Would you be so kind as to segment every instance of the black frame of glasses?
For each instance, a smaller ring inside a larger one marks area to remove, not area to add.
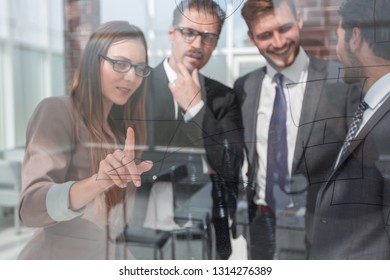
[[[180,31],[181,34],[185,40],[186,41],[189,43],[193,42],[197,36],[201,36],[201,40],[203,44],[210,45],[216,45],[218,41],[220,35],[206,31],[202,32],[196,30],[188,27],[184,27],[179,25],[175,25],[174,28],[175,30]],[[183,33],[183,32],[185,29],[190,30],[193,35],[193,39],[184,38],[186,37]],[[205,41],[205,36],[207,35],[211,35],[213,39],[214,38],[215,38],[215,42],[209,42]]]
[[[153,68],[146,64],[135,64],[125,60],[116,60],[109,57],[105,55],[101,54],[100,53],[99,57],[103,58],[103,59],[112,63],[113,69],[115,71],[119,73],[126,73],[129,71],[134,67],[136,75],[140,76],[141,77],[145,77],[149,76]],[[128,70],[126,71],[117,71],[119,70],[115,69],[115,65],[118,63],[122,63],[127,64],[130,66]],[[139,69],[141,69],[136,67],[145,67],[143,68],[142,69],[142,74],[138,71],[137,73],[137,69]],[[146,70],[148,72],[145,74],[143,74]]]

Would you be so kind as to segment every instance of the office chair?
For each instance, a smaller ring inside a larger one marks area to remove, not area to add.
[[[173,243],[175,242],[178,236],[188,240],[195,236],[200,236],[202,243],[202,259],[211,259],[212,238],[210,212],[210,206],[207,199],[211,196],[209,189],[205,186],[194,194],[181,206],[178,205],[178,194],[182,193],[183,184],[180,184],[182,180],[188,177],[187,165],[181,165],[172,170],[170,175],[173,189],[174,213],[174,222],[180,226],[180,228],[172,230],[173,238]]]
[[[184,191],[182,181],[188,177],[188,172],[186,164],[174,164],[167,170],[154,178],[153,182],[172,182],[173,194],[174,221],[182,228],[165,231],[139,227],[127,227],[124,232],[123,241],[129,245],[154,248],[154,258],[157,259],[159,251],[160,258],[163,258],[162,249],[171,238],[171,258],[174,259],[176,258],[175,246],[176,240],[180,237],[188,240],[195,236],[200,236],[202,241],[202,255],[203,259],[207,258],[211,259],[211,250],[212,246],[211,235],[211,224],[209,210],[209,205],[203,206],[204,202],[204,197],[211,197],[208,189],[202,189],[196,193],[182,205],[178,208],[178,197],[180,193]],[[190,205],[200,205],[200,210]]]
[[[154,256],[154,260],[160,259],[164,259],[163,249],[164,247],[172,236],[172,233],[169,231],[164,231],[151,229],[140,227],[134,227],[126,226],[123,235],[123,239],[118,238],[118,242],[126,242],[127,245],[132,246],[148,247],[153,248]],[[174,259],[174,243],[172,243],[172,259]]]
[[[128,225],[125,229],[122,236],[116,241],[121,242],[125,242],[128,246],[148,247],[153,248],[154,254],[154,259],[158,259],[158,255],[161,260],[164,258],[163,251],[164,247],[172,236],[172,231],[160,230],[146,228],[142,226],[138,225]],[[181,180],[187,176],[187,171],[185,165],[174,165],[168,169],[168,170],[153,178],[153,183],[160,182],[173,182],[176,180]],[[171,258],[175,260],[175,244],[172,238],[171,243]]]
[[[19,199],[21,187],[21,162],[4,159],[0,159],[0,207],[13,207],[14,223],[15,233],[19,234],[21,230],[19,215]]]

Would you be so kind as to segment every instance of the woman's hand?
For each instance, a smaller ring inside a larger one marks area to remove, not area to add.
[[[105,159],[100,162],[99,167],[98,174],[74,183],[70,190],[70,208],[73,210],[78,210],[83,207],[98,195],[114,185],[116,185],[123,188],[127,186],[127,183],[131,182],[138,187],[141,185],[141,174],[150,170],[154,163],[150,161],[144,161],[138,164],[135,163],[135,157],[134,146],[135,140],[133,128],[129,128],[128,127],[124,150],[115,150],[112,154],[107,155]]]
[[[113,184],[117,185],[119,187],[126,187],[128,182],[133,182],[134,186],[138,187],[141,186],[141,174],[150,170],[153,166],[153,162],[149,161],[143,161],[136,165],[135,158],[135,138],[133,129],[130,126],[127,130],[127,133],[125,142],[125,146],[123,150],[115,150],[112,154],[108,154],[105,159],[100,162],[98,174],[98,179],[111,180]]]

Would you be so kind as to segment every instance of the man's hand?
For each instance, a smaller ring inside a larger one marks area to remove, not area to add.
[[[183,64],[179,63],[178,62],[177,66],[179,70],[179,73],[177,73],[177,79],[173,82],[168,84],[170,90],[174,98],[182,110],[186,111],[194,106],[199,103],[202,99],[198,74],[198,70],[196,69],[193,70],[192,74],[190,74]]]

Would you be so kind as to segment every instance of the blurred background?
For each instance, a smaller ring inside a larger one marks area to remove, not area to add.
[[[176,0],[4,0],[0,0],[0,150],[24,145],[27,121],[38,102],[45,97],[56,95],[65,95],[84,42],[98,24],[111,20],[127,20],[139,26],[146,34],[148,41],[150,64],[155,67],[169,52],[170,47],[167,34]],[[225,0],[221,5],[229,11],[217,48],[203,72],[207,75],[231,86],[237,77],[263,64],[263,60],[247,38],[247,29],[239,11],[242,1]],[[297,6],[301,8],[304,17],[303,44],[306,50],[316,55],[327,58],[334,58],[335,34],[338,19],[337,10],[340,0],[296,0]]]
[[[20,161],[23,155],[26,127],[31,114],[39,102],[46,97],[66,94],[80,55],[87,38],[99,24],[111,20],[126,20],[139,26],[144,32],[148,41],[150,66],[155,66],[169,54],[170,45],[167,34],[177,0],[4,0],[0,0],[0,157]],[[217,1],[228,13],[217,48],[206,67],[201,72],[232,87],[236,78],[264,64],[264,60],[258,53],[257,49],[252,46],[247,36],[247,27],[240,14],[242,0]],[[294,0],[303,16],[304,24],[302,36],[302,44],[309,53],[331,60],[335,60],[336,29],[338,22],[337,10],[341,0]],[[17,246],[24,243],[24,233],[30,236],[30,230],[21,234],[13,214],[16,210],[11,202],[13,193],[0,193],[0,259],[12,258],[17,255]],[[2,177],[12,174],[6,172]]]

